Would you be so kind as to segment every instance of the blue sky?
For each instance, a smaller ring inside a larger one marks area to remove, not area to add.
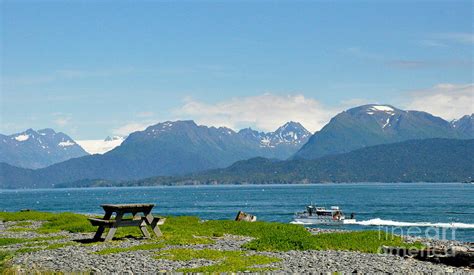
[[[108,135],[123,134],[160,121],[179,119],[196,119],[199,123],[237,128],[250,126],[268,131],[287,120],[298,120],[315,132],[334,114],[355,105],[371,102],[387,103],[404,108],[422,109],[448,119],[473,112],[473,1],[395,1],[265,1],[261,2],[243,1],[228,2],[210,1],[161,2],[153,1],[1,1],[1,118],[0,133],[9,134],[29,128],[53,128],[67,133],[77,139],[101,139]]]

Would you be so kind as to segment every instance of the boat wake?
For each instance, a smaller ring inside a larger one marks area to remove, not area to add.
[[[385,220],[378,218],[362,221],[349,221],[344,224],[352,224],[368,226],[389,226],[412,227],[432,227],[451,228],[474,229],[474,224],[460,223],[456,222],[448,223],[442,223],[420,222],[406,222],[389,220]]]
[[[442,223],[420,222],[404,222],[400,221],[386,220],[378,218],[367,220],[362,221],[358,221],[348,220],[344,221],[344,224],[358,225],[369,226],[387,226],[410,227],[430,227],[449,228],[472,229],[474,229],[474,224],[460,223],[456,222],[450,223]],[[292,220],[292,224],[310,225],[313,223],[305,223],[293,221]]]

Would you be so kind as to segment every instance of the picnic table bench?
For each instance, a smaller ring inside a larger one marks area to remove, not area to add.
[[[164,224],[166,219],[161,217],[155,217],[150,213],[155,204],[104,204],[100,206],[106,211],[102,219],[96,218],[89,218],[89,220],[93,226],[98,226],[98,229],[93,239],[95,241],[99,241],[106,228],[109,229],[104,241],[108,241],[112,240],[117,228],[128,226],[138,226],[145,238],[150,238],[150,235],[147,229],[147,225],[150,225],[156,237],[163,236],[158,226]],[[132,214],[132,219],[124,219],[124,214]],[[115,212],[115,217],[113,220],[112,218]]]

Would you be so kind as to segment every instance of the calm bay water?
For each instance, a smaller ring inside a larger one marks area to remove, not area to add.
[[[398,232],[406,232],[410,229],[410,233],[425,234],[430,225],[435,227],[437,231],[429,228],[431,236],[442,237],[442,229],[447,233],[446,238],[474,242],[474,185],[457,183],[447,184],[408,183],[400,184],[386,183],[374,184],[359,183],[353,184],[274,185],[211,186],[146,187],[118,188],[51,189],[33,190],[0,190],[0,211],[15,211],[26,208],[35,210],[59,212],[66,211],[85,213],[103,213],[99,205],[105,203],[156,203],[155,212],[162,215],[194,215],[206,219],[233,219],[239,210],[257,215],[258,219],[268,221],[291,222],[294,212],[304,210],[305,206],[311,202],[325,206],[338,205],[348,215],[354,211],[358,223],[353,225],[344,225],[339,228],[359,230],[377,230],[381,225],[389,227],[383,229],[393,230],[395,225]],[[453,236],[453,226],[456,227]]]

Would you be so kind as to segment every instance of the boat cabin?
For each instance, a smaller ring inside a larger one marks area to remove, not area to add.
[[[331,209],[327,209],[323,207],[317,207],[313,205],[309,205],[308,207],[307,205],[307,212],[309,216],[329,217],[334,218],[340,217],[343,216],[342,210],[341,212],[339,209],[340,208],[336,206],[332,206]]]

